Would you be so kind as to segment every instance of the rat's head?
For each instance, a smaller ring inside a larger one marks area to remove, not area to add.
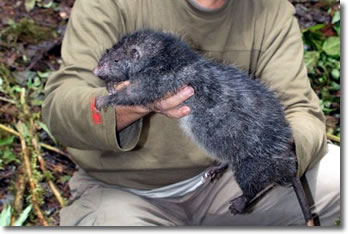
[[[175,39],[168,34],[157,32],[150,30],[144,30],[132,33],[125,36],[116,44],[110,49],[106,50],[106,51],[100,60],[97,67],[93,71],[96,76],[106,81],[120,82],[129,79],[129,74],[140,71],[151,63],[153,66],[152,60],[169,44]]]

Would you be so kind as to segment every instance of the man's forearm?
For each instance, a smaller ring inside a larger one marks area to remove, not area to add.
[[[148,108],[140,106],[116,106],[115,110],[116,116],[116,125],[117,131],[120,131],[139,119],[151,112]]]
[[[191,110],[188,106],[182,106],[182,103],[193,95],[194,91],[192,87],[186,86],[182,89],[179,92],[175,94],[170,95],[162,100],[156,101],[158,102],[153,103],[152,107],[138,106],[116,106],[115,110],[116,116],[116,125],[117,131],[120,131],[137,120],[145,116],[153,111],[164,115],[170,118],[180,118],[185,116],[189,114]]]

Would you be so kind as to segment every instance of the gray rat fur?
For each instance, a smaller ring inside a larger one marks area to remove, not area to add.
[[[123,105],[149,105],[171,93],[175,93],[182,87],[187,85],[192,86],[195,92],[193,96],[183,103],[192,109],[189,115],[180,119],[181,126],[186,133],[210,155],[224,165],[209,174],[214,178],[217,173],[225,169],[227,164],[233,171],[235,178],[243,193],[241,196],[231,201],[229,209],[234,214],[242,213],[252,199],[267,186],[275,183],[282,185],[298,182],[297,174],[297,162],[291,128],[287,122],[280,102],[274,93],[269,90],[261,83],[235,67],[230,65],[225,65],[206,59],[191,49],[180,39],[172,34],[150,30],[143,30],[126,35],[116,44],[103,55],[94,71],[95,75],[99,77],[106,82],[109,95],[97,98],[96,105],[99,110],[104,106]],[[130,84],[118,91],[113,90],[114,84],[128,79]],[[307,214],[306,220],[311,218],[311,214]]]

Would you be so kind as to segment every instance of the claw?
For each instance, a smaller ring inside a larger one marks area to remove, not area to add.
[[[203,180],[206,181],[210,180],[210,182],[213,182],[222,177],[222,176],[228,167],[228,164],[222,164],[224,165],[220,165],[213,167],[206,172],[205,172],[203,176]]]
[[[107,104],[107,96],[98,96],[99,97],[96,97],[95,102],[95,106],[99,112],[100,111],[101,111],[103,107],[109,106]]]
[[[111,81],[109,81],[106,85],[107,90],[109,95],[114,94],[116,91],[115,86],[114,88],[115,82]]]

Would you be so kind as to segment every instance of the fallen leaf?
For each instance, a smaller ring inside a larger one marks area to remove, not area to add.
[[[25,8],[27,12],[30,12],[35,6],[36,0],[25,0],[25,1],[24,5],[25,3]]]

